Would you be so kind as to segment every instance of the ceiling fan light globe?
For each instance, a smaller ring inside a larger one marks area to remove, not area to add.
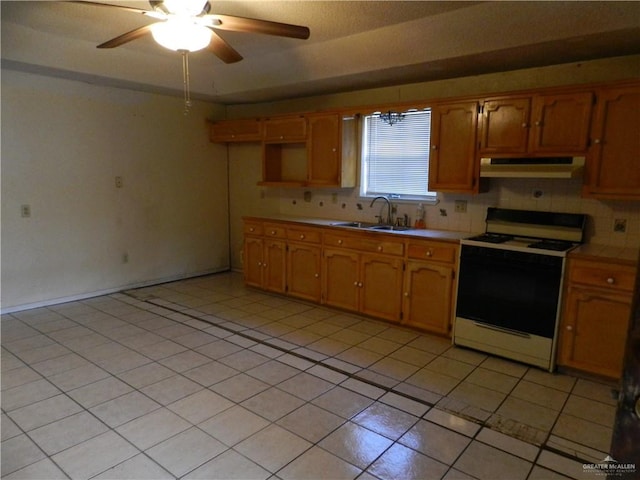
[[[170,19],[164,22],[154,24],[152,28],[152,36],[157,43],[166,48],[175,51],[185,51],[194,52],[206,48],[210,43],[212,32],[206,27],[197,24],[190,20]]]

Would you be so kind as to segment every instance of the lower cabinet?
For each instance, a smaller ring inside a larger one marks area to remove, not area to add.
[[[569,260],[568,269],[568,285],[566,289],[559,339],[558,364],[577,369],[585,372],[616,379],[620,378],[622,372],[623,358],[631,312],[632,292],[635,279],[635,267],[580,260]]]
[[[333,228],[309,227],[305,225],[245,220],[244,265],[244,278],[247,285],[346,310],[444,335],[449,335],[454,297],[454,282],[457,245],[449,242],[415,240],[405,236],[386,235],[381,233],[344,231]]]
[[[451,331],[452,313],[452,304],[454,285],[454,271],[453,267],[426,262],[409,260],[407,264],[403,297],[403,324],[436,333],[449,335]]]
[[[321,298],[321,250],[320,246],[295,243],[289,243],[287,250],[287,293],[292,296],[315,302],[320,302]]]
[[[244,250],[244,281],[248,285],[280,293],[284,293],[286,289],[285,271],[286,259],[285,229],[276,225],[251,222],[246,222],[244,229],[245,233]]]

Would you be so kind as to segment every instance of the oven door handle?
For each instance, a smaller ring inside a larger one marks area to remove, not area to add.
[[[479,327],[500,332],[517,336],[524,338],[530,338],[531,336],[524,332],[517,331],[510,329],[504,328],[477,322],[474,322],[475,325]]]

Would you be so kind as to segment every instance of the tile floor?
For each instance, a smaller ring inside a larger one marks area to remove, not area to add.
[[[2,316],[2,478],[9,479],[364,479],[531,479],[594,478],[592,473],[583,473],[582,464],[602,461],[608,451],[615,408],[610,386],[566,375],[556,374],[452,346],[448,340],[353,315],[245,288],[238,273],[223,273]]]

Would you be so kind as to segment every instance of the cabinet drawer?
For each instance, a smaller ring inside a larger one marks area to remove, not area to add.
[[[636,267],[625,265],[608,265],[596,262],[583,261],[579,260],[572,260],[569,265],[569,279],[571,283],[587,285],[631,292],[633,288],[636,276]]]
[[[263,224],[260,222],[252,222],[246,221],[248,222],[244,222],[244,225],[243,230],[244,234],[262,236],[263,234]]]
[[[269,223],[265,223],[264,226],[264,233],[263,233],[265,237],[273,238],[277,238],[286,239],[286,229],[284,225],[278,224]]]
[[[291,227],[287,229],[287,236],[288,240],[299,242],[310,243],[316,243],[316,244],[321,242],[321,232],[315,229],[300,227]]]
[[[373,238],[361,236],[328,233],[324,233],[324,241],[325,245],[354,249],[365,252],[373,252],[394,255],[404,255],[404,243],[400,240],[396,241],[383,236],[379,238]]]
[[[408,257],[411,259],[430,260],[451,263],[455,263],[457,252],[456,246],[435,242],[409,242],[407,249]]]

